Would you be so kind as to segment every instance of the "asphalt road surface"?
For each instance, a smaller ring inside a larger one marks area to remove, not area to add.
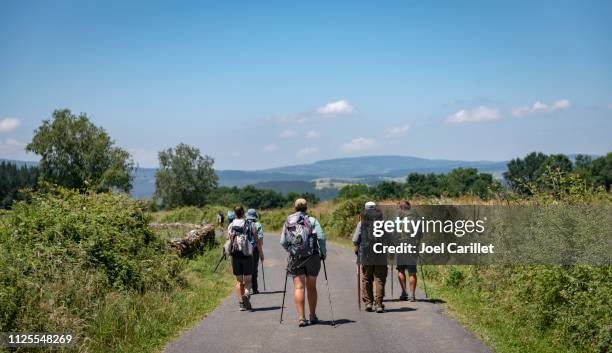
[[[426,301],[422,292],[417,292],[417,303],[396,300],[400,293],[399,282],[394,278],[394,298],[391,298],[390,281],[387,280],[386,299],[385,304],[387,311],[382,314],[358,311],[356,289],[356,270],[355,257],[349,249],[328,244],[327,270],[336,326],[332,328],[329,302],[322,268],[318,281],[318,301],[317,314],[322,323],[301,328],[297,326],[297,315],[293,302],[293,286],[290,278],[288,282],[283,323],[279,322],[287,254],[278,243],[278,234],[266,234],[264,246],[265,256],[266,291],[263,290],[261,271],[259,277],[261,294],[252,296],[253,312],[240,312],[234,292],[213,312],[165,348],[166,353],[216,352],[239,353],[261,352],[266,353],[296,353],[331,352],[335,353],[378,352],[492,352],[482,342],[456,322],[443,314],[441,305]],[[230,266],[229,261],[223,266]]]

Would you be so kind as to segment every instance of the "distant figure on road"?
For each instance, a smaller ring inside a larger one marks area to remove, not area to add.
[[[238,204],[234,209],[235,219],[232,220],[228,227],[227,239],[224,248],[224,252],[232,256],[232,265],[233,273],[236,277],[236,294],[238,298],[240,310],[243,311],[252,309],[250,301],[250,296],[253,268],[254,243],[260,258],[263,262],[264,256],[260,240],[252,241],[257,238],[256,230],[251,222],[244,218],[244,209]]]
[[[252,226],[255,228],[257,236],[253,238],[253,262],[252,287],[250,291],[251,295],[255,294],[259,294],[258,285],[258,275],[259,261],[260,259],[257,244],[255,243],[259,242],[261,243],[261,247],[263,250],[263,245],[264,231],[262,225],[258,220],[258,216],[255,209],[249,209],[247,212],[247,220],[251,222]]]
[[[353,235],[352,241],[355,246],[355,252],[358,257],[358,261],[361,265],[362,277],[362,286],[364,289],[362,293],[362,300],[365,304],[366,311],[371,312],[375,309],[377,313],[384,313],[384,307],[383,302],[385,285],[388,272],[388,268],[386,264],[372,264],[372,259],[365,260],[365,249],[369,240],[367,236],[372,234],[372,228],[374,220],[383,220],[382,212],[376,206],[374,202],[370,201],[365,203],[364,210],[357,225]]]
[[[224,227],[224,216],[222,211],[218,211],[216,218],[217,226],[222,230]]]
[[[402,289],[402,293],[399,298],[401,300],[408,300],[412,302],[416,301],[415,296],[415,292],[417,284],[417,259],[413,256],[405,254],[401,256],[398,255],[398,263],[396,268],[398,272],[398,279]],[[410,220],[418,220],[419,217],[413,209],[408,201],[400,201],[398,205],[399,209],[399,217],[404,218],[405,217]],[[406,290],[406,270],[409,275],[409,294]],[[420,240],[420,232],[415,233]]]
[[[317,298],[316,282],[321,266],[321,261],[326,255],[326,246],[324,234],[319,221],[315,218],[307,214],[307,201],[302,198],[295,200],[295,212],[287,217],[280,236],[280,243],[289,254],[287,272],[293,277],[294,289],[294,300],[299,318],[297,324],[301,327],[311,324],[316,324],[319,320],[316,314]],[[305,317],[305,287],[307,292],[310,315],[308,323]]]

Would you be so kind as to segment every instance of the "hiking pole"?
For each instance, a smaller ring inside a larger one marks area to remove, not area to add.
[[[323,258],[322,260],[326,285],[328,293],[328,298],[330,306],[331,316],[332,322],[332,326],[335,327],[335,322],[333,312],[333,306],[332,306],[330,290],[328,280],[326,269],[325,261]]]
[[[394,278],[394,272],[393,265],[391,265],[391,296],[393,299],[394,295],[393,292],[394,284],[393,286]]]
[[[283,297],[281,309],[280,319],[279,323],[282,323],[283,314],[284,310],[284,306],[285,300],[286,290],[288,274],[288,270],[286,268],[285,276],[285,280],[283,293]]]
[[[214,274],[217,270],[219,266],[223,260],[224,258],[225,260],[226,256],[224,253],[221,258],[219,260],[213,271]]]
[[[361,272],[359,263],[357,263],[357,292],[358,306],[358,310],[361,311]]]
[[[262,260],[261,265],[262,275],[264,291],[266,290],[265,279],[265,277],[264,264]]]

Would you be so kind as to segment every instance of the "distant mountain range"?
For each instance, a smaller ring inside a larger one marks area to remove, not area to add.
[[[491,173],[500,179],[502,174],[506,169],[507,161],[462,161],[420,158],[407,156],[362,156],[364,157],[344,158],[318,161],[313,163],[288,166],[252,171],[230,170],[217,170],[220,186],[237,186],[254,185],[260,188],[271,189],[285,194],[290,191],[299,192],[313,192],[323,199],[335,197],[335,191],[333,187],[349,183],[360,183],[375,184],[383,180],[389,180],[402,178],[412,172],[423,173],[446,173],[455,168],[461,167],[468,168],[476,168],[481,171]],[[136,198],[148,198],[155,192],[155,168],[139,168],[135,174],[132,196]],[[36,162],[10,161],[18,164],[36,165]],[[316,186],[325,185],[325,188]]]

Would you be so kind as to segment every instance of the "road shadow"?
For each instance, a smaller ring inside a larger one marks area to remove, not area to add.
[[[283,292],[283,291],[278,290],[276,291],[264,291],[260,292],[257,294],[256,295],[274,294],[284,293]]]
[[[394,312],[409,312],[418,310],[416,308],[408,307],[402,307],[400,308],[385,308],[385,312],[391,313]]]
[[[441,299],[431,298],[428,298],[424,299],[417,299],[417,302],[423,302],[435,304],[442,304],[446,303],[445,301]]]
[[[278,310],[282,308],[279,306],[271,306],[269,307],[255,307],[251,310],[252,312],[269,311]]]
[[[337,319],[339,320],[334,320],[335,326],[338,326],[346,324],[355,323],[355,321],[354,320],[346,319]],[[332,326],[332,321],[330,320],[321,320],[315,325],[323,325]]]

